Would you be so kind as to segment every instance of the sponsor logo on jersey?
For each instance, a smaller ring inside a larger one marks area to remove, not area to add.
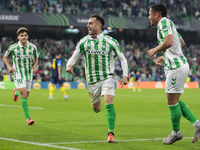
[[[105,51],[95,50],[91,50],[87,49],[86,52],[87,53],[92,54],[105,55],[106,54]]]

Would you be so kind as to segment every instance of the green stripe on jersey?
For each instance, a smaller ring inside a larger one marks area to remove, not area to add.
[[[29,55],[33,54],[32,53],[31,48],[32,50],[31,44],[29,47]]]
[[[173,58],[174,61],[177,68],[181,67],[180,66],[180,64],[177,58]]]
[[[20,48],[21,47],[17,46],[17,55],[20,55]]]
[[[97,82],[100,81],[99,68],[98,54],[96,54],[94,55],[95,59],[95,71]],[[98,44],[99,40],[98,39],[94,41],[95,46],[95,50],[98,50]]]
[[[184,64],[186,63],[186,60],[182,57],[184,56],[180,56],[180,57]]]
[[[29,77],[31,77],[31,66],[32,66],[31,62],[31,58],[28,58],[29,64]],[[31,79],[30,78],[30,80],[31,80]]]
[[[89,73],[90,83],[93,83],[92,70],[92,61],[91,54],[88,54],[89,70]],[[87,47],[87,49],[91,49],[91,40],[88,40]]]
[[[164,21],[161,21],[162,29],[168,28],[167,27],[167,25],[166,20],[162,20]]]
[[[21,63],[21,58],[18,59],[19,70],[21,77],[21,79],[24,79],[23,76]]]
[[[172,67],[171,61],[168,59],[169,65],[170,70]]]
[[[27,64],[26,60],[27,61],[25,57],[23,60],[24,63],[25,75],[26,80],[28,80],[28,73],[26,65]]]
[[[34,58],[37,58],[36,49],[34,47],[33,55],[34,53]]]
[[[26,48],[22,47],[23,51],[23,55],[26,55]]]
[[[159,32],[159,36],[160,36],[162,42],[164,42],[164,38],[161,32],[160,28],[158,28]]]
[[[106,65],[106,59],[105,55],[102,55],[102,63],[103,77],[106,78],[107,78]],[[102,46],[102,51],[106,51],[106,41],[103,37]]]

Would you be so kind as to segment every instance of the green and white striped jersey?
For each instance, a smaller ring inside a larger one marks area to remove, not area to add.
[[[27,42],[27,46],[25,49],[20,43],[20,41],[16,43],[9,46],[9,47],[4,55],[6,57],[10,57],[12,54],[13,58],[13,67],[15,68],[14,77],[15,79],[19,79],[32,80],[33,73],[32,70],[32,64],[35,58],[39,57],[39,55],[37,51],[37,47],[33,44],[28,41]]]
[[[112,37],[105,35],[107,34],[100,33],[102,34],[97,35],[97,39],[93,39],[90,35],[88,35],[82,38],[77,45],[74,53],[72,56],[69,60],[67,65],[74,65],[81,53],[83,53],[85,60],[85,68],[86,78],[87,82],[91,84],[103,80],[107,79],[110,75],[110,77],[114,76],[115,65],[114,62],[114,53],[121,61],[124,76],[128,76],[128,67],[126,59],[123,54],[118,42],[114,39]]]
[[[163,51],[162,52],[164,56],[164,61],[165,69],[170,69],[177,68],[181,66],[187,62],[187,60],[185,56],[183,55],[181,43],[180,38],[177,31],[174,23],[170,20],[165,17],[164,17],[159,21],[158,26],[157,32],[158,44],[161,45],[164,41],[164,37],[167,35],[173,34],[173,45],[169,48],[167,50]]]

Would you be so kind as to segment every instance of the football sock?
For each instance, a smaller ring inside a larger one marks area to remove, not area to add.
[[[64,87],[61,87],[60,89],[63,95],[67,95],[66,94]]]
[[[106,106],[105,104],[106,112],[106,116],[108,127],[108,132],[110,132],[114,133],[115,124],[116,114],[114,107],[114,104],[107,104]]]
[[[23,110],[26,117],[27,120],[30,116],[29,115],[29,110],[27,100],[27,98],[21,98],[21,105]]]
[[[53,93],[54,87],[52,85],[49,90],[49,95],[53,95]]]
[[[176,131],[180,130],[180,125],[181,113],[181,109],[179,103],[178,103],[174,105],[168,105],[170,110],[170,115],[172,127],[173,130]]]
[[[135,90],[135,86],[134,85],[133,90]]]
[[[101,111],[101,110],[98,111],[94,110],[93,105],[92,107],[92,103],[91,106],[94,112],[97,113]]]
[[[21,97],[20,92],[18,91],[16,91],[15,94],[16,95]]]
[[[194,123],[198,120],[197,119],[193,114],[189,108],[184,102],[179,100],[179,104],[181,108],[182,114],[185,118],[193,124]]]

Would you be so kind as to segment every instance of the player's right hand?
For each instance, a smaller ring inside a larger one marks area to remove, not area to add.
[[[10,67],[9,69],[8,67],[9,73],[11,73],[15,71],[14,67]]]
[[[73,71],[73,67],[71,65],[67,65],[66,71],[69,73],[73,74],[74,75],[75,75]]]

